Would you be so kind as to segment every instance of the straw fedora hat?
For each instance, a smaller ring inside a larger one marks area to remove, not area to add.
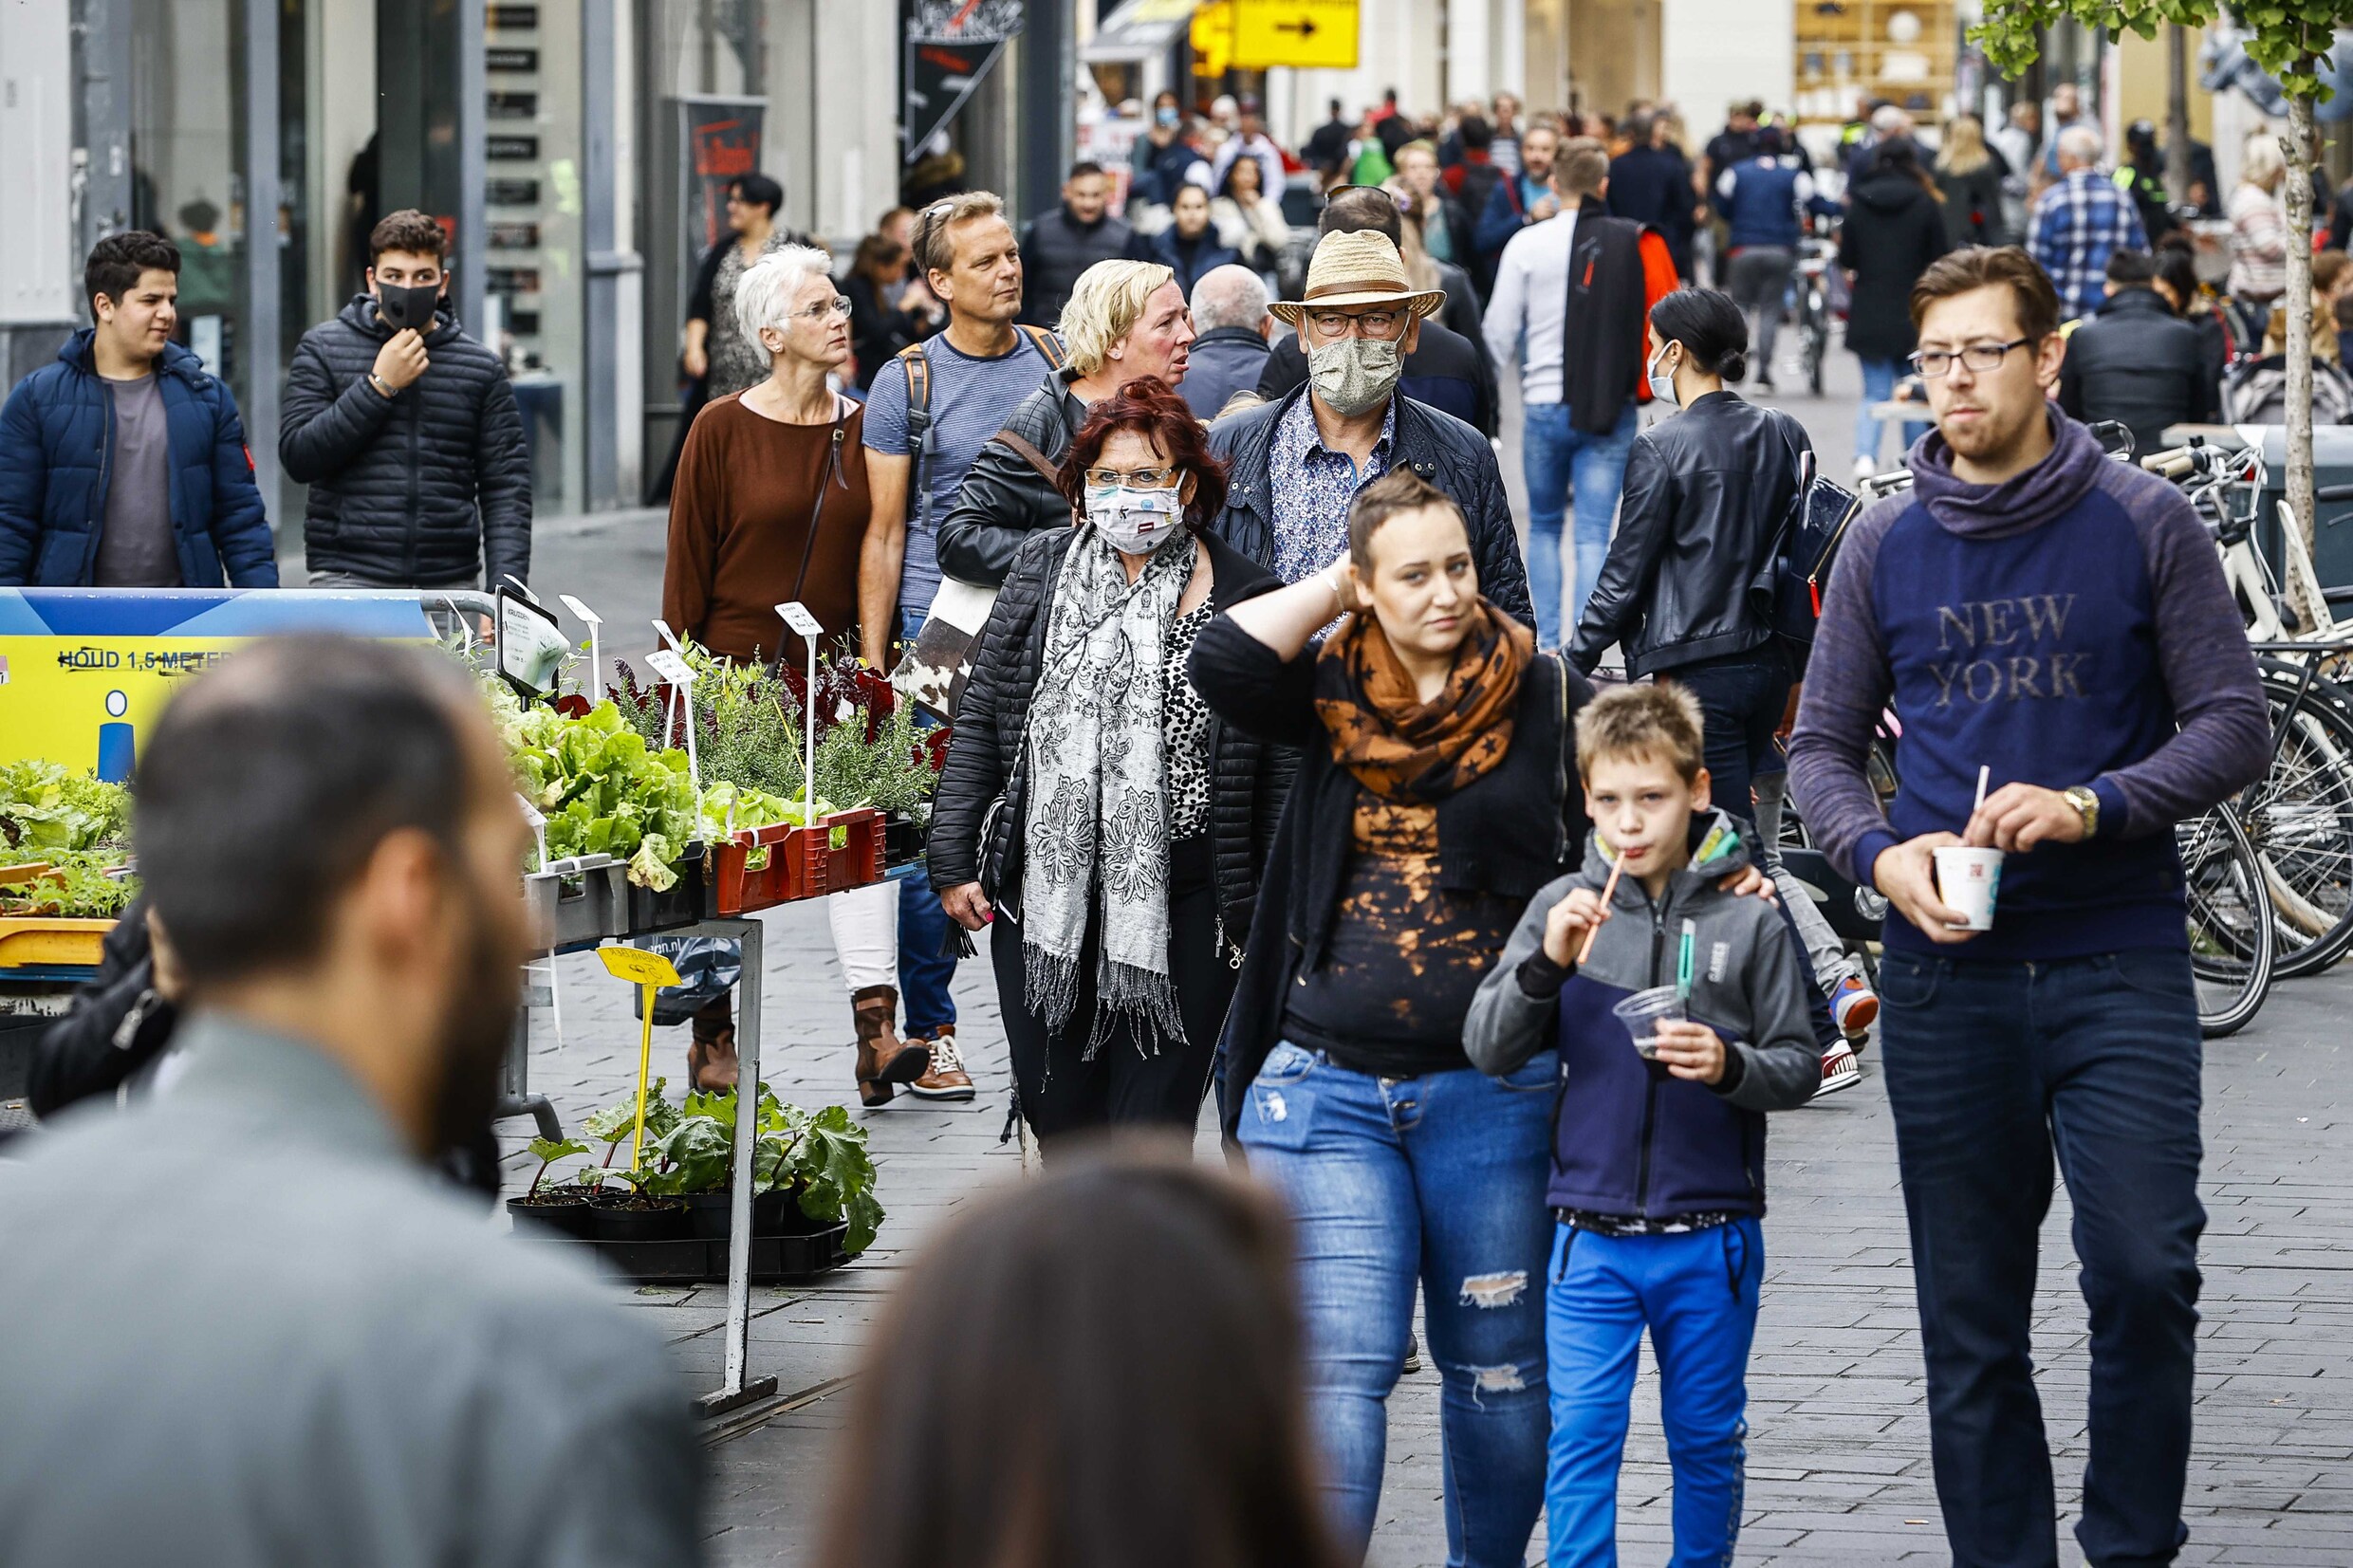
[[[1395,304],[1425,319],[1440,310],[1446,298],[1441,290],[1416,290],[1411,286],[1397,245],[1378,230],[1329,232],[1321,238],[1312,255],[1301,300],[1275,302],[1269,308],[1274,316],[1296,328],[1307,309],[1384,304]]]

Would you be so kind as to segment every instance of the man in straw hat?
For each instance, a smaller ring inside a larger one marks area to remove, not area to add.
[[[1397,246],[1385,233],[1366,231],[1325,233],[1313,252],[1301,300],[1273,303],[1271,313],[1296,328],[1308,362],[1308,380],[1275,401],[1236,414],[1212,426],[1211,448],[1230,467],[1230,489],[1215,529],[1230,544],[1292,583],[1329,566],[1346,549],[1349,499],[1373,478],[1408,467],[1454,499],[1466,515],[1482,594],[1497,607],[1532,625],[1533,618],[1510,507],[1492,448],[1475,428],[1399,392],[1403,363],[1419,342],[1423,320],[1441,308],[1443,293],[1412,288]]]

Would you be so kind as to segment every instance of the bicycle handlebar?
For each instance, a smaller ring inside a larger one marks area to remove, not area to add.
[[[2315,501],[2322,503],[2353,502],[2353,483],[2323,487],[2315,490]]]

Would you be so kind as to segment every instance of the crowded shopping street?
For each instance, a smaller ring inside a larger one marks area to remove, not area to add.
[[[2353,1124],[2344,1086],[2353,980],[2353,0],[2230,8],[2212,0],[39,0],[0,11],[0,1568],[361,1563],[393,1568],[1440,1568],[2353,1564]]]

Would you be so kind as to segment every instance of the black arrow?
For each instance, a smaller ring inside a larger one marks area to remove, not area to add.
[[[1271,30],[1295,32],[1300,35],[1303,42],[1309,38],[1318,30],[1317,26],[1311,19],[1304,19],[1295,23],[1274,23]]]

